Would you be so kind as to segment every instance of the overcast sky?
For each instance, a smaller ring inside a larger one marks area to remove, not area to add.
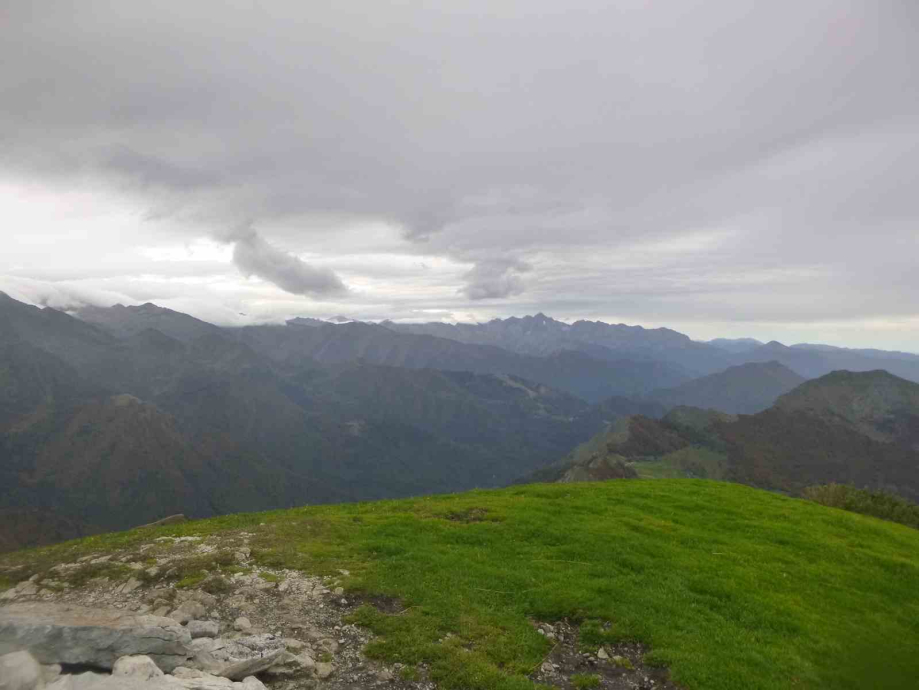
[[[364,319],[477,320],[530,313],[676,328],[698,339],[747,336],[919,351],[919,4],[914,0],[632,0],[242,1],[124,2],[0,0],[0,288],[17,298],[54,306],[154,302],[223,324],[342,314]]]

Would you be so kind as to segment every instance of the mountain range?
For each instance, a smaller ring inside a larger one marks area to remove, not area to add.
[[[762,436],[793,429],[788,441],[804,442],[807,425],[825,432],[815,447],[877,447],[896,467],[918,442],[909,381],[871,390],[869,415],[843,412],[851,386],[841,379],[822,393],[834,402],[832,415],[803,406],[789,391],[810,390],[801,371],[820,371],[838,360],[889,370],[917,366],[919,358],[899,353],[747,343],[741,348],[694,342],[676,331],[589,322],[563,323],[541,314],[471,325],[369,323],[296,318],[284,324],[223,328],[153,304],[81,309],[71,314],[25,304],[0,293],[0,550],[147,523],[175,512],[195,517],[296,505],[393,497],[503,485],[523,477],[553,478],[556,467],[589,456],[594,465],[569,472],[567,480],[655,474],[700,474],[762,483],[758,468],[766,466],[777,477],[795,473],[771,456],[765,466]],[[627,430],[630,450],[606,454],[608,429]],[[880,483],[909,485],[909,476],[896,474]],[[776,487],[797,486],[797,475],[776,481]],[[786,358],[763,359],[766,351]]]
[[[0,295],[0,504],[4,516],[1,549],[147,523],[172,512],[198,516],[324,502],[380,498],[501,485],[558,457],[620,413],[660,413],[658,405],[616,397],[594,406],[579,397],[509,373],[478,373],[463,369],[422,367],[467,346],[433,338],[397,335],[382,327],[363,324],[324,325],[320,330],[299,325],[225,330],[152,305],[91,312],[96,324],[48,308],[42,310]],[[600,370],[620,375],[612,363],[603,362]],[[373,348],[395,342],[401,349]],[[373,362],[397,361],[403,367]],[[508,352],[508,362],[521,358]]]

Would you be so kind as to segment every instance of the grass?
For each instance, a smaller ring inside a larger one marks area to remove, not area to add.
[[[709,449],[697,446],[690,446],[662,456],[651,459],[640,460],[630,463],[641,478],[678,478],[691,477],[723,480],[727,466],[727,460],[726,455]]]
[[[804,492],[804,497],[820,504],[885,519],[919,529],[919,506],[897,495],[882,491],[859,489],[853,486],[837,484],[808,487]]]
[[[392,597],[398,604],[390,614],[365,604],[354,619],[378,633],[367,654],[411,667],[425,662],[430,678],[446,689],[495,690],[533,689],[527,675],[539,666],[551,644],[534,629],[531,620],[555,621],[564,618],[582,623],[582,642],[594,646],[635,639],[651,647],[645,663],[669,666],[674,681],[691,690],[911,688],[919,669],[919,532],[906,527],[738,485],[712,481],[663,479],[530,486],[406,500],[305,508],[252,515],[239,515],[104,536],[0,557],[0,566],[27,564],[17,578],[86,553],[133,547],[161,535],[203,535],[241,530],[252,532],[253,557],[262,567],[289,567],[332,575],[349,569],[349,591]]]
[[[600,677],[596,674],[573,674],[571,678],[572,685],[579,690],[586,690],[592,688],[596,688],[600,686]]]

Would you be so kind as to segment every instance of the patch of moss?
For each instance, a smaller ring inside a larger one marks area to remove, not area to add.
[[[407,666],[402,668],[399,672],[400,678],[404,681],[411,682],[415,682],[420,680],[420,674],[415,666]]]
[[[133,575],[135,571],[124,565],[117,563],[106,562],[97,564],[87,564],[62,576],[58,579],[64,580],[73,587],[80,587],[92,580],[99,578],[107,578],[114,581],[126,580]]]
[[[201,571],[197,573],[190,574],[184,577],[175,584],[176,589],[181,589],[194,587],[200,584],[208,577],[208,573],[205,571]]]
[[[600,683],[600,677],[596,674],[573,674],[571,678],[572,685],[579,690],[585,690],[599,687]]]
[[[233,588],[229,581],[221,575],[216,575],[205,580],[201,586],[200,589],[210,594],[215,595],[224,594],[230,592]]]
[[[621,641],[620,636],[613,631],[612,624],[608,621],[596,619],[588,619],[583,622],[580,627],[580,635],[579,639],[581,649],[587,652],[596,653],[601,646],[615,643]]]

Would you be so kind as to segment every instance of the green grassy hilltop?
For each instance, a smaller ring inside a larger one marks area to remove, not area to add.
[[[253,532],[254,557],[265,566],[300,568],[313,573],[348,571],[348,591],[397,598],[398,606],[388,613],[368,604],[357,612],[357,620],[378,633],[367,653],[392,661],[428,663],[432,678],[445,688],[531,688],[528,676],[550,650],[552,644],[536,632],[531,621],[580,621],[583,645],[636,639],[649,647],[645,663],[670,667],[673,682],[691,690],[885,688],[915,687],[919,663],[919,530],[734,484],[698,480],[662,479],[524,486],[404,500],[304,508],[256,514],[242,514],[160,528],[106,535],[0,557],[0,565],[27,564],[16,572],[19,580],[82,553],[129,547],[162,535],[199,535],[246,530]]]

